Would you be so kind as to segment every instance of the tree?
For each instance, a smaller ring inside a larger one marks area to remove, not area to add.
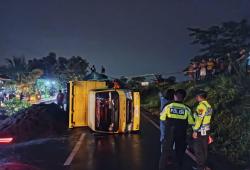
[[[72,57],[68,60],[67,69],[69,72],[73,74],[73,76],[81,78],[84,78],[85,77],[87,73],[87,69],[89,65],[87,61],[81,57],[79,56],[76,57],[74,56]]]
[[[127,77],[123,76],[122,77],[121,75],[120,80],[122,83],[127,83],[128,79]]]
[[[31,71],[34,69],[42,69],[44,72],[46,76],[57,76],[61,74],[68,74],[72,76],[70,77],[79,77],[83,78],[86,75],[88,66],[89,65],[87,61],[81,57],[79,56],[75,57],[75,56],[70,57],[72,58],[61,57],[57,57],[56,53],[52,52],[50,52],[47,56],[40,59],[37,59],[35,58],[28,61],[28,70]]]
[[[67,59],[63,57],[59,57],[57,63],[57,69],[56,67],[57,71],[62,71],[67,69],[68,60]]]
[[[33,80],[41,76],[40,73],[49,78],[51,78],[58,79],[60,83],[61,81],[63,86],[65,86],[66,82],[70,81],[71,80],[83,80],[87,73],[87,69],[89,65],[89,63],[83,58],[79,56],[76,57],[74,56],[70,58],[61,57],[57,57],[56,53],[52,52],[51,52],[45,57],[40,58],[36,58],[30,59],[27,64],[25,58],[26,57],[14,57],[11,59],[6,59],[7,65],[5,71],[5,67],[1,67],[1,73],[9,74],[12,78],[16,80],[19,84],[24,83],[30,83],[35,81]],[[39,73],[38,77],[36,73]],[[36,71],[39,70],[38,72]]]
[[[19,83],[22,83],[23,79],[25,79],[25,74],[27,71],[27,64],[25,58],[26,57],[16,57],[14,55],[12,59],[7,58],[6,60],[7,64],[7,70],[6,70],[9,75],[15,80]]]
[[[74,56],[68,59],[67,59],[63,57],[59,57],[58,61],[57,62],[57,67],[56,74],[62,77],[64,77],[64,79],[68,81],[71,80],[83,80],[87,73],[87,69],[89,64],[88,63],[86,60],[79,56],[76,57]]]
[[[140,77],[134,77],[130,80],[137,82],[140,82],[138,83],[143,82],[147,79],[146,78],[142,76]]]
[[[34,58],[28,61],[28,70],[31,71],[35,69],[39,69],[43,70],[45,75],[48,76],[53,76],[55,73],[55,69],[57,65],[57,57],[56,53],[52,52],[51,51],[48,55],[48,56],[41,58],[40,59]]]
[[[175,84],[176,82],[176,77],[175,76],[171,76],[167,78],[166,81],[167,82],[170,84]]]
[[[56,53],[52,52],[50,52],[48,56],[42,58],[44,65],[44,69],[45,75],[51,75],[55,74],[55,69],[57,62],[57,58]]]
[[[233,21],[222,23],[221,25],[217,26],[212,26],[207,29],[195,28],[187,28],[190,32],[189,36],[190,35],[193,39],[192,45],[193,44],[197,44],[201,47],[200,50],[200,54],[194,58],[196,59],[196,60],[201,58],[208,57],[225,57],[227,53],[230,53],[233,59],[237,58],[240,48],[249,48],[250,46],[250,26],[247,22],[246,20],[243,20],[239,22],[233,22]]]

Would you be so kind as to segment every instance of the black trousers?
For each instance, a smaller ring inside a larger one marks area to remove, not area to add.
[[[166,134],[162,144],[162,151],[159,163],[159,169],[162,170],[166,170],[167,166],[168,159],[171,157],[173,157],[172,152],[173,154],[173,145],[175,142],[175,156],[176,160],[175,163],[178,169],[181,170],[182,168],[183,160],[185,152],[186,146],[186,128],[181,127],[177,127],[172,125],[173,126],[166,126]]]
[[[203,170],[206,166],[207,157],[208,149],[208,135],[204,136],[201,136],[199,132],[198,135],[197,139],[194,139],[193,147],[195,154],[197,160],[198,168],[199,169]]]

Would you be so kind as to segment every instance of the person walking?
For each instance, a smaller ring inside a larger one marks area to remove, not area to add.
[[[211,105],[208,103],[207,98],[207,93],[204,91],[198,91],[196,97],[196,101],[199,102],[199,103],[196,109],[196,113],[194,115],[195,123],[193,127],[193,133],[192,135],[194,143],[193,142],[194,151],[197,161],[197,166],[192,168],[198,170],[206,170],[206,165],[208,145],[208,140],[210,128],[210,124],[211,118],[213,111]]]
[[[172,101],[173,103],[175,90],[173,89],[168,89],[165,94],[166,95],[162,95],[161,91],[160,94],[160,104],[161,102],[160,111],[162,112],[164,108],[166,105],[171,103]],[[165,121],[166,121],[165,117],[160,117],[160,135],[161,149],[162,152],[162,144],[165,137]]]
[[[186,137],[187,125],[189,124],[193,124],[194,122],[193,118],[191,114],[191,109],[183,103],[184,99],[186,95],[186,91],[182,89],[180,89],[175,92],[174,97],[174,102],[171,103],[165,106],[165,107],[161,114],[161,120],[167,119],[166,120],[166,130],[167,132],[164,139],[163,143],[163,147],[159,163],[159,169],[161,170],[165,170],[167,167],[168,162],[168,158],[171,156],[173,144],[175,143],[176,163],[178,169],[180,170],[182,169],[183,159],[186,147]]]
[[[57,103],[59,106],[59,107],[63,109],[64,107],[63,108],[64,95],[60,89],[59,92],[57,96]]]

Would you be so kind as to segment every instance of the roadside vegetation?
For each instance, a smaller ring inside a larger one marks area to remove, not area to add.
[[[236,164],[241,165],[247,165],[250,161],[250,135],[249,131],[250,123],[250,106],[249,102],[250,96],[250,86],[249,88],[250,78],[241,78],[237,75],[229,77],[224,75],[221,75],[211,81],[201,82],[197,83],[191,82],[185,82],[179,83],[172,85],[163,85],[165,86],[152,85],[146,88],[141,89],[142,97],[142,106],[157,116],[160,112],[160,102],[158,94],[160,91],[164,91],[170,88],[177,89],[182,88],[187,90],[188,94],[185,102],[194,110],[196,103],[194,98],[196,89],[202,89],[208,91],[208,100],[212,105],[214,109],[214,113],[212,119],[212,135],[215,140],[210,149],[211,152],[221,156],[226,157],[230,161]]]
[[[15,114],[21,110],[25,109],[31,106],[32,105],[28,102],[23,100],[20,100],[15,98],[10,100],[9,100],[5,102],[4,103],[5,107],[3,108],[5,108],[5,112],[4,115],[9,116],[11,116]]]
[[[211,133],[215,140],[213,144],[210,147],[210,152],[226,158],[232,163],[243,166],[250,166],[250,101],[250,76],[246,74],[245,66],[248,55],[245,51],[250,51],[250,26],[246,20],[243,20],[239,22],[225,22],[219,25],[211,26],[207,28],[188,28],[190,37],[193,39],[192,43],[200,48],[199,53],[192,58],[190,62],[205,60],[209,58],[214,59],[219,59],[227,63],[231,63],[231,71],[224,70],[214,75],[212,79],[206,81],[204,80],[190,81],[177,83],[173,85],[161,85],[157,84],[151,85],[145,88],[140,88],[142,100],[142,107],[152,112],[154,115],[159,116],[160,101],[158,94],[161,90],[161,93],[169,88],[177,89],[181,88],[187,90],[188,95],[187,95],[185,103],[194,109],[196,104],[194,96],[196,90],[201,89],[208,92],[208,101],[212,104],[214,111],[212,119],[212,128]]]

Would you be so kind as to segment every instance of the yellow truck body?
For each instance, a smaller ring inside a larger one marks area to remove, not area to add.
[[[132,92],[128,90],[122,89],[108,89],[105,82],[91,81],[79,81],[75,82],[69,82],[69,128],[80,127],[87,126],[94,131],[104,133],[121,133],[135,131],[139,131],[140,127],[140,96],[138,92]]]
[[[77,127],[88,126],[88,112],[87,114],[88,108],[88,99],[89,91],[93,89],[103,88],[107,88],[106,84],[105,82],[89,81],[70,81],[69,84],[69,128]]]

